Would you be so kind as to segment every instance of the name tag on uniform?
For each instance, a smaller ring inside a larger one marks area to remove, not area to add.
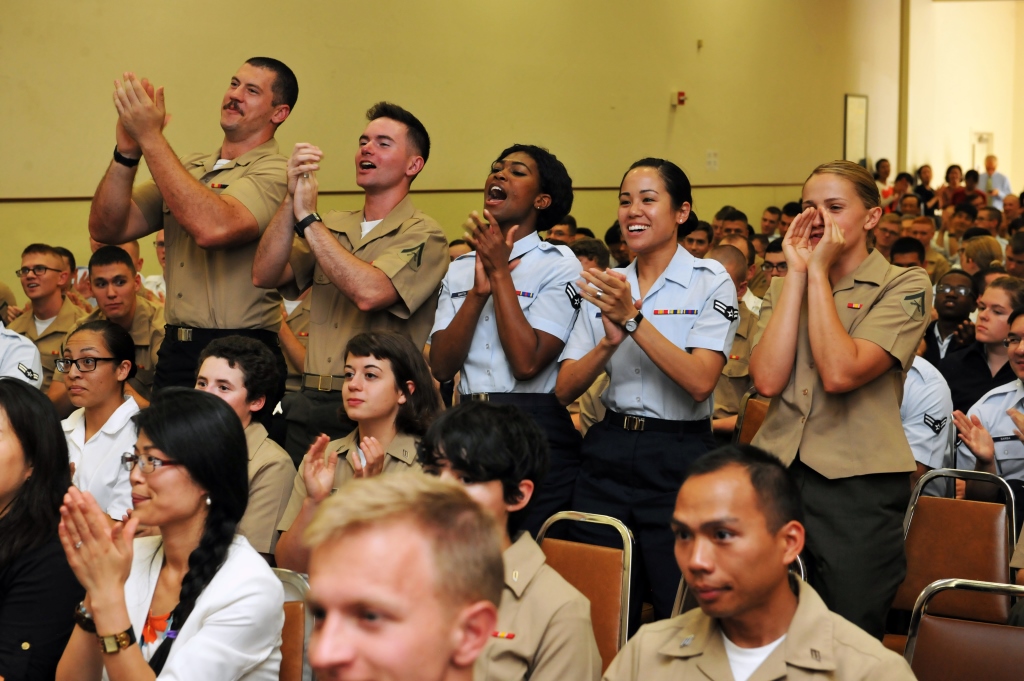
[[[527,298],[531,298],[535,297],[535,293],[523,291],[516,290],[515,292],[517,296]]]
[[[1009,435],[1005,436],[993,436],[993,442],[1001,442],[1014,441],[1018,438],[1014,435]]]
[[[468,295],[468,291],[463,291],[459,292],[455,292],[450,295],[451,299],[462,298],[467,296]]]
[[[699,315],[699,310],[695,309],[655,309],[653,312],[654,315]]]

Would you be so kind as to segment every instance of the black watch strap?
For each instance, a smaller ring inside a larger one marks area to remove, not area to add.
[[[322,220],[318,213],[313,212],[294,225],[294,229],[297,235],[301,238],[305,238],[304,234],[307,227],[315,222],[322,222]]]
[[[116,144],[115,146],[113,154],[114,161],[122,165],[129,167],[137,167],[141,159],[135,159],[124,156],[118,150]]]

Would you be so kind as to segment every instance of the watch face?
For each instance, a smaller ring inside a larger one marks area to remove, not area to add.
[[[635,331],[638,325],[636,321],[631,319],[627,321],[624,327],[627,332],[631,332]]]

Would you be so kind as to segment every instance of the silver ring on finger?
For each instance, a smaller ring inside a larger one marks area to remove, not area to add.
[[[310,175],[309,174],[308,172],[304,172],[302,176],[304,179],[308,179]]]
[[[595,297],[599,299],[602,297],[603,293],[601,290],[596,290],[595,295]]]
[[[74,547],[76,550],[80,549],[82,545],[82,541],[78,541],[74,546]]]

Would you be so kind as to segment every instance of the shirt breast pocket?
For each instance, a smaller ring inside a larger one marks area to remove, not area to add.
[[[322,269],[319,263],[314,266],[313,279],[313,287],[310,293],[311,298],[310,313],[310,323],[319,325],[327,323],[330,317],[332,305],[329,304],[329,290],[325,288],[332,285],[329,279]]]
[[[995,443],[996,453],[996,458],[998,462],[998,471],[1003,478],[1024,481],[1024,443],[1014,437],[1012,440],[1008,439],[1004,441]]]
[[[649,318],[645,313],[645,319],[650,318],[654,326],[677,347],[686,349],[689,336],[699,313],[697,310],[671,311],[654,310]]]

